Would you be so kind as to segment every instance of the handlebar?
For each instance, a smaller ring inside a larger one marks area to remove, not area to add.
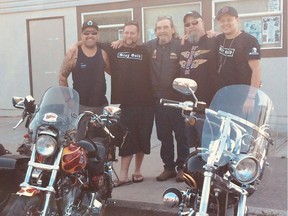
[[[101,118],[107,118],[107,115],[100,115],[94,114],[94,113],[89,111],[85,111],[83,115],[87,114],[91,116],[90,119],[90,123],[95,123],[97,127],[98,126],[101,127],[105,132],[108,135],[112,138],[114,139],[115,137],[106,126],[103,121],[105,121]]]
[[[181,109],[185,111],[193,111],[195,109],[194,104],[193,102],[189,101],[182,102],[176,101],[165,99],[160,99],[160,104],[164,106],[174,107],[175,108]]]
[[[161,105],[168,104],[178,104],[181,102],[172,100],[162,98],[160,99],[160,103]]]

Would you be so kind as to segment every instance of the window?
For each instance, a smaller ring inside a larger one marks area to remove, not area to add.
[[[81,14],[82,18],[82,23],[85,21],[91,20],[95,21],[98,25],[100,30],[100,42],[111,42],[122,38],[123,34],[123,27],[125,23],[125,22],[129,21],[133,19],[133,13],[132,9],[126,9],[122,10],[118,10],[104,11],[99,12],[83,13]]]
[[[282,48],[283,34],[283,4],[282,0],[243,0],[233,1],[229,0],[225,1],[214,0],[214,17],[221,8],[225,6],[231,6],[235,8],[238,12],[240,20],[240,29],[244,30],[257,38],[260,44],[262,49],[278,49]],[[214,22],[215,30],[220,32],[216,19]]]
[[[142,30],[144,42],[152,39],[156,37],[154,29],[155,29],[155,23],[158,17],[161,16],[171,16],[171,17],[176,28],[176,32],[180,35],[184,35],[184,33],[183,18],[186,13],[190,11],[198,11],[201,15],[201,2],[193,2],[195,3],[182,4],[170,5],[160,6],[146,7],[142,8],[143,20],[144,25],[143,26],[143,32]]]

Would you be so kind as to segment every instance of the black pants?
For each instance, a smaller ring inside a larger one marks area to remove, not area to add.
[[[178,169],[182,169],[183,165],[185,162],[189,154],[189,147],[185,144],[184,129],[184,119],[181,115],[181,110],[175,109],[176,108],[165,107],[157,103],[155,105],[155,117],[157,133],[157,137],[161,142],[161,149],[160,153],[162,160],[164,164],[164,168],[170,170],[174,170],[176,166]],[[177,143],[177,157],[175,162],[174,158],[175,154],[174,153],[174,141],[173,132]]]

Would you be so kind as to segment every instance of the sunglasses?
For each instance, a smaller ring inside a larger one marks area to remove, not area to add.
[[[191,25],[195,26],[193,25],[198,25],[199,21],[198,22],[197,20],[192,22],[186,23],[183,25],[186,27],[190,27]]]
[[[98,32],[96,31],[91,31],[93,32],[89,31],[85,31],[84,33],[83,31],[83,35],[87,36],[91,34],[91,35],[95,35],[94,36],[98,34]]]

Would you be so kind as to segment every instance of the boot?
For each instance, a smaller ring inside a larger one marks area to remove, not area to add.
[[[184,182],[183,175],[183,170],[181,169],[179,170],[178,170],[176,178],[176,182]]]
[[[176,177],[177,174],[175,170],[172,170],[164,169],[164,171],[158,176],[156,178],[157,181],[164,181],[169,179],[172,178]]]

